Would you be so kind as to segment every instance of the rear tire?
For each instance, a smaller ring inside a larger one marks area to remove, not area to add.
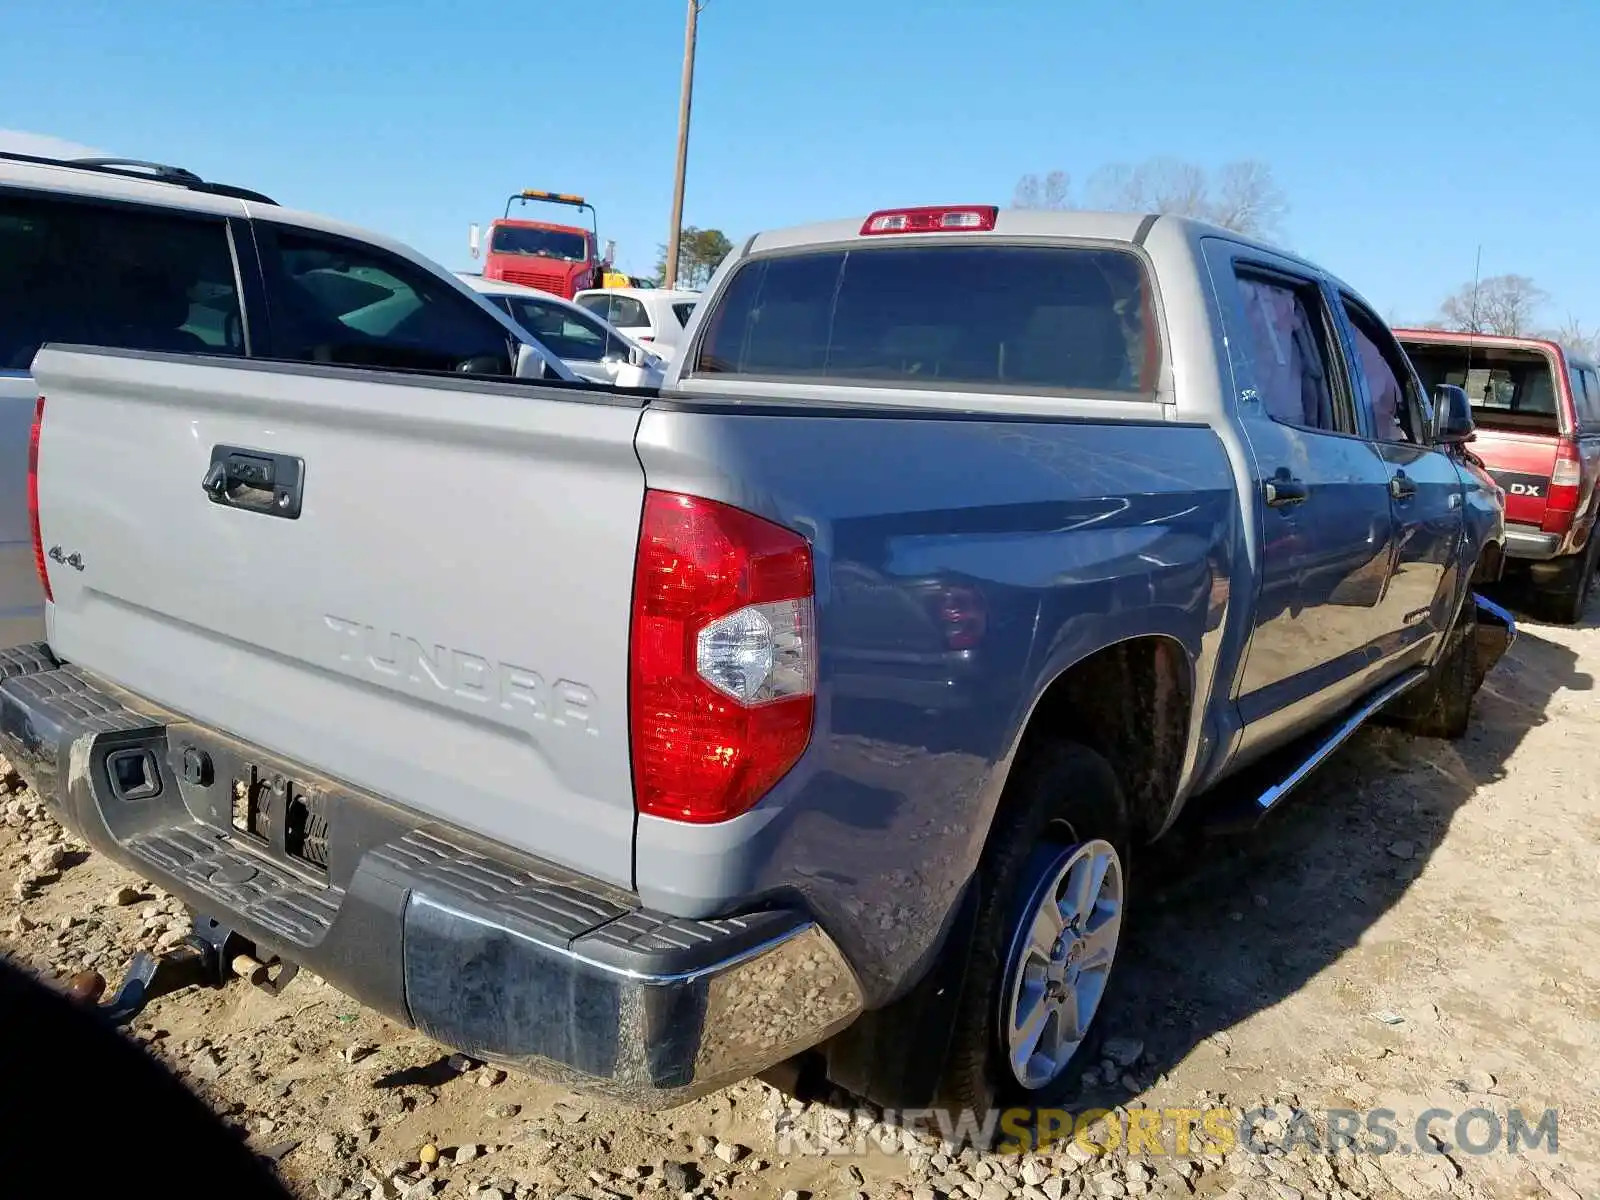
[[[1546,591],[1545,599],[1550,619],[1562,624],[1575,624],[1582,619],[1596,570],[1596,556],[1600,543],[1600,528],[1592,531],[1584,549],[1561,564],[1562,569],[1558,578]]]
[[[1128,894],[1129,826],[1124,800],[1114,772],[1104,758],[1079,744],[1057,742],[1038,745],[1018,767],[978,869],[979,905],[968,964],[953,1023],[949,1053],[939,1091],[941,1108],[974,1111],[981,1127],[984,1112],[993,1106],[1054,1106],[1073,1090],[1080,1068],[1092,1062],[1096,1020],[1125,927]],[[1052,1038],[1054,1063],[1021,1050],[1029,1035],[1016,1029],[1019,1010],[1042,1022],[1038,1046]],[[1071,907],[1074,911],[1054,938],[1029,936]],[[1019,1053],[1030,1070],[1012,1069]],[[1056,1008],[1038,1019],[1054,994]],[[1093,1004],[1079,1003],[1079,984]],[[1070,994],[1075,1018],[1064,1013]]]

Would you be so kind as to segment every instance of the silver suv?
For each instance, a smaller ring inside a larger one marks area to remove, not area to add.
[[[497,308],[438,265],[400,243],[314,215],[288,211],[257,191],[210,182],[181,168],[115,159],[55,159],[0,151],[0,648],[44,637],[42,598],[32,557],[27,460],[35,391],[29,368],[41,344],[56,343],[409,370],[576,381],[576,376]]]

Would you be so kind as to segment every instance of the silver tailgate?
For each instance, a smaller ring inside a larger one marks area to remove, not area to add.
[[[46,406],[39,467],[43,545],[81,556],[81,570],[51,563],[50,643],[58,655],[183,714],[419,810],[604,879],[630,887],[634,816],[626,715],[627,655],[632,578],[644,483],[633,445],[639,409],[601,393],[581,399],[535,388],[270,364],[212,364],[190,358],[45,348],[33,365]],[[295,520],[213,504],[201,486],[218,444],[294,456],[304,461],[303,510]]]

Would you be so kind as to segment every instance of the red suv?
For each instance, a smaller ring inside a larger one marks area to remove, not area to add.
[[[1478,432],[1471,448],[1505,492],[1507,566],[1523,564],[1557,619],[1571,624],[1580,618],[1596,569],[1600,538],[1594,535],[1600,492],[1600,373],[1594,363],[1549,340],[1419,329],[1395,331],[1430,394],[1439,383],[1461,385],[1469,395]]]

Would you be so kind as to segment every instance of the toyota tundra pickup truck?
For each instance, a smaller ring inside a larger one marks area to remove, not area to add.
[[[29,481],[49,640],[7,653],[0,683],[0,748],[71,829],[193,907],[200,936],[238,963],[309,968],[362,1002],[467,1054],[658,1108],[801,1061],[880,1103],[1046,1103],[1068,1088],[1116,958],[1138,850],[1247,766],[1271,775],[1230,817],[1260,818],[1362,723],[1379,715],[1427,735],[1460,736],[1477,687],[1515,629],[1473,586],[1499,574],[1504,529],[1500,491],[1464,450],[1473,419],[1461,388],[1426,395],[1395,338],[1354,290],[1308,261],[1178,217],[954,208],[910,208],[750,237],[718,270],[661,391],[47,344],[32,364],[40,388]]]

